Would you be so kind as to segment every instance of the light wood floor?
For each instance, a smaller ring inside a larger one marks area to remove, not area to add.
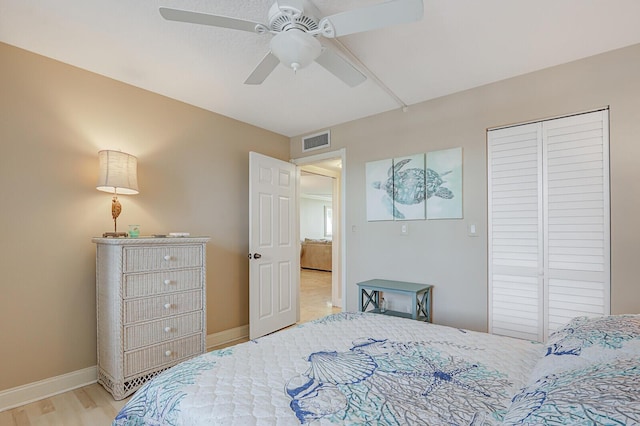
[[[96,383],[6,411],[0,412],[0,426],[38,426],[42,425],[69,426],[109,426],[117,413],[129,399],[115,401],[107,391],[100,385]],[[301,278],[300,323],[310,321],[341,310],[331,306],[331,273],[327,272],[301,269]]]
[[[301,269],[300,280],[301,293],[300,302],[300,323],[306,322],[323,317],[330,314],[340,312],[341,308],[333,307],[331,301],[331,272],[319,271],[307,269]]]

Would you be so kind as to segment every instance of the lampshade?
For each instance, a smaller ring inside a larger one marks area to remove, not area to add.
[[[99,176],[96,188],[101,191],[120,194],[138,194],[137,171],[137,158],[129,154],[123,152],[110,150],[103,150],[98,152],[99,160]]]
[[[292,29],[287,31],[279,33],[273,37],[270,43],[270,47],[271,51],[281,62],[295,71],[305,67],[312,63],[322,52],[322,47],[320,42],[313,36],[303,31],[296,29]]]

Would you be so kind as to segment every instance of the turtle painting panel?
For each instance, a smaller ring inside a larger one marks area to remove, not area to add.
[[[426,179],[427,191],[427,200],[426,204],[427,219],[460,219],[463,217],[462,210],[462,147],[430,152],[427,153],[426,167],[427,173]]]
[[[417,154],[409,156],[396,158],[393,162],[393,168],[389,173],[393,180],[393,186],[391,191],[387,191],[393,200],[393,207],[392,212],[394,220],[414,220],[425,219],[425,154]]]
[[[386,159],[372,162],[367,162],[365,166],[366,182],[367,221],[378,221],[393,220],[393,203],[383,188],[389,178],[388,172],[393,166],[393,159]]]

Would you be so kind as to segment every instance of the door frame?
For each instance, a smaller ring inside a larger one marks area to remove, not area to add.
[[[337,257],[332,251],[332,258],[334,264],[332,274],[332,300],[334,297],[334,286],[340,286],[341,302],[340,307],[344,312],[347,305],[346,277],[347,273],[346,250],[346,216],[345,212],[346,200],[346,148],[319,154],[293,159],[289,160],[297,166],[297,178],[299,183],[301,166],[310,165],[327,160],[340,158],[342,165],[342,169],[340,173],[339,182],[334,184],[333,199],[333,205],[334,223],[338,223],[338,236],[334,235],[332,245],[334,251],[337,245],[338,251]],[[297,202],[298,244],[300,244],[299,226],[300,220],[300,202],[299,185],[298,187]],[[300,313],[300,298],[298,293],[298,321]],[[336,209],[335,200],[338,201],[339,208]],[[300,281],[298,279],[298,290],[299,292]],[[336,212],[338,215],[337,221],[335,220]]]

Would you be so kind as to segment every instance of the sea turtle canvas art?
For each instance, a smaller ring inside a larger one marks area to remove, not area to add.
[[[424,163],[425,165],[425,158],[424,154],[398,158],[394,159],[391,165],[386,171],[384,178],[371,183],[372,187],[381,192],[381,200],[384,207],[387,211],[391,213],[393,219],[400,220],[425,219],[425,200],[426,192]]]
[[[427,194],[433,192],[434,196],[427,196],[426,207],[427,219],[460,219],[463,217],[462,210],[462,147],[457,148],[428,152],[426,156],[427,184]],[[440,175],[431,177],[429,175],[429,170],[436,171]]]
[[[394,220],[392,209],[389,209],[388,202],[384,200],[386,192],[377,189],[373,186],[373,182],[380,181],[385,181],[388,177],[388,172],[389,168],[393,167],[393,159],[386,159],[366,163],[366,187],[366,207],[367,221],[390,221]]]
[[[439,173],[431,169],[424,169],[424,157],[421,155],[412,157],[396,160],[388,170],[386,181],[372,181],[372,187],[386,192],[382,199],[384,203],[390,211],[395,219],[424,219],[424,200],[433,196],[449,199],[454,197],[453,193],[443,185],[446,181],[442,177],[450,173],[450,171]],[[410,206],[418,206],[411,212],[405,212]]]
[[[461,148],[455,148],[426,154],[428,164],[430,158],[432,163],[425,165],[425,154],[420,154],[388,160],[375,161],[366,163],[367,215],[367,221],[384,220],[412,220],[430,218],[462,218],[461,205],[462,181]],[[430,203],[434,206],[429,214]],[[431,203],[436,198],[438,203]]]

